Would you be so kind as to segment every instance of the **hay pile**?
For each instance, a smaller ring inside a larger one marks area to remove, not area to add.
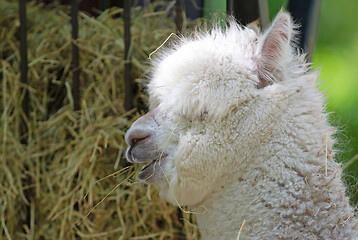
[[[124,61],[123,21],[118,16],[123,9],[110,9],[102,13],[95,19],[80,12],[78,45],[80,49],[81,89],[81,112],[74,112],[71,91],[72,76],[70,67],[71,63],[71,27],[68,7],[49,8],[32,3],[28,4],[27,13],[29,73],[29,83],[26,87],[30,93],[30,113],[26,123],[29,130],[27,145],[21,144],[19,138],[19,129],[23,112],[21,105],[21,92],[20,71],[18,6],[17,1],[0,0],[0,157],[0,239],[149,239],[177,239],[182,231],[188,239],[198,239],[198,233],[189,214],[183,213],[184,227],[178,219],[177,209],[160,200],[156,189],[136,182],[134,167],[127,166],[123,155],[126,147],[124,135],[131,122],[140,115],[135,110],[128,113],[123,109],[124,87],[123,81]],[[132,77],[140,85],[148,68],[147,57],[171,32],[175,32],[174,20],[167,18],[168,13],[153,14],[153,9],[161,6],[150,6],[144,9],[132,8]],[[135,103],[146,103],[146,96],[140,93],[136,95]],[[117,170],[123,170],[112,176]]]

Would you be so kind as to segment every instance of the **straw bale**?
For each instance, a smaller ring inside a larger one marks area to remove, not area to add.
[[[25,86],[20,82],[19,25],[17,1],[0,0],[0,165],[0,239],[177,239],[181,231],[189,239],[198,239],[198,231],[194,224],[193,216],[183,212],[184,227],[178,218],[177,209],[159,199],[155,186],[146,186],[136,181],[134,167],[127,164],[123,156],[126,146],[123,138],[128,126],[143,112],[134,110],[126,113],[123,104],[124,100],[124,60],[123,22],[120,17],[122,9],[112,8],[93,18],[82,12],[79,15],[79,38],[76,43],[80,50],[81,112],[73,111],[73,101],[71,93],[71,30],[68,6],[45,6],[28,2],[27,14],[29,73],[29,83]],[[148,56],[171,32],[175,32],[175,25],[164,5],[150,5],[145,8],[132,8],[132,47],[130,51],[133,65],[132,77],[138,85],[137,93],[134,100],[137,109],[142,109],[146,102],[146,97],[141,86],[148,70]],[[25,118],[28,129],[27,144],[20,144],[19,129],[24,113],[21,107],[22,91],[24,87],[30,92],[29,117]],[[153,14],[155,8],[165,9],[157,14]],[[110,174],[122,170],[116,174]]]

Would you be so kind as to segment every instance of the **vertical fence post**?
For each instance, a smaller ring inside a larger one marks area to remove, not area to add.
[[[74,102],[74,110],[76,111],[80,109],[80,94],[79,65],[79,51],[78,46],[74,43],[76,42],[72,42],[72,71],[73,77],[72,90],[72,94]],[[78,38],[78,5],[77,0],[72,0],[71,3],[71,13],[72,35],[72,41],[76,41]]]
[[[258,0],[259,9],[260,19],[261,28],[265,30],[265,29],[269,27],[270,23],[269,13],[269,9],[267,0]]]
[[[107,7],[108,9],[108,0],[101,0],[97,2],[99,2],[98,5],[99,3],[98,8],[100,11],[105,11],[106,9]]]
[[[298,0],[292,1],[292,0],[288,2],[288,9],[295,21],[299,22],[301,26],[300,29],[300,33],[299,37],[300,39],[299,43],[301,48],[307,53],[308,60],[311,60],[317,35],[320,15],[321,0]]]
[[[177,31],[178,33],[182,32],[183,28],[183,0],[176,0],[175,13],[175,20]],[[184,222],[183,217],[182,210],[178,208],[177,211],[177,217],[178,219],[181,224],[179,227],[178,232],[178,240],[185,240],[186,238],[184,231]]]
[[[19,29],[20,33],[20,77],[21,83],[25,86],[28,81],[27,73],[28,75],[28,70],[27,47],[27,42],[26,35],[27,37],[26,20],[26,0],[19,0],[19,11],[20,25]],[[22,109],[25,116],[22,116],[22,120],[20,128],[20,140],[23,144],[27,144],[27,138],[28,130],[27,125],[25,119],[29,117],[29,92],[24,86],[22,94],[23,95],[22,104]]]
[[[131,59],[129,51],[130,50],[131,40],[130,25],[131,23],[130,19],[131,13],[131,0],[124,0],[124,11],[123,15],[124,25],[124,36],[125,50],[124,61],[125,59],[124,74],[125,93],[124,106],[127,111],[128,111],[133,108],[133,85],[131,77],[131,63],[130,59]]]
[[[175,20],[177,31],[178,33],[182,32],[183,28],[183,0],[176,0],[175,13]],[[184,224],[182,211],[181,209],[177,209],[177,217],[181,225],[178,230],[179,234],[178,236],[178,240],[182,240],[186,239],[184,231],[183,232]]]
[[[19,13],[20,25],[19,29],[20,43],[20,79],[23,86],[21,95],[23,95],[22,104],[23,115],[20,127],[20,142],[26,146],[28,142],[28,127],[25,119],[29,120],[29,93],[25,86],[28,82],[28,69],[27,46],[27,42],[26,11],[26,0],[19,0]],[[31,209],[32,193],[31,188],[27,188],[29,189],[24,190],[25,202],[24,208],[25,216],[24,223],[30,230],[30,238],[33,239],[34,234],[34,230],[31,221]],[[32,181],[31,176],[24,174],[25,176],[22,180],[22,186],[31,186]],[[26,162],[24,166],[24,172],[30,168]]]
[[[183,0],[176,0],[176,6],[175,10],[176,14],[175,19],[177,30],[178,32],[182,32],[183,28]]]
[[[227,0],[227,10],[228,14],[235,16],[235,17],[242,25],[246,25],[251,22],[256,21],[254,20],[260,19],[261,28],[264,29],[269,25],[269,12],[268,7],[267,0]]]

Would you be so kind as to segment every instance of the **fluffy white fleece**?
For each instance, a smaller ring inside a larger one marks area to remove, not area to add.
[[[151,112],[136,121],[126,135],[128,145],[127,158],[134,162],[153,162],[139,174],[140,179],[159,186],[161,196],[174,204],[185,205],[203,211],[202,205],[208,210],[204,213],[196,215],[203,240],[226,240],[235,239],[244,220],[245,224],[239,239],[358,239],[358,224],[341,179],[342,172],[339,165],[333,160],[334,128],[327,123],[327,116],[324,112],[324,97],[317,87],[318,72],[310,68],[303,55],[297,54],[293,46],[295,27],[289,13],[280,12],[269,29],[262,36],[247,28],[243,28],[233,22],[224,30],[219,28],[180,40],[176,46],[164,50],[155,62],[153,74],[148,87]]]

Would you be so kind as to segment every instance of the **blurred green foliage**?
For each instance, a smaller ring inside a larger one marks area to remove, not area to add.
[[[356,25],[358,18],[356,11],[358,8],[358,1],[352,0],[339,1],[331,0],[323,0],[322,5],[317,43],[313,58],[314,66],[321,68],[321,81],[324,81],[320,89],[327,90],[328,102],[328,111],[335,112],[332,115],[332,121],[340,129],[338,148],[343,151],[338,156],[337,160],[343,162],[350,162],[346,169],[346,179],[350,187],[353,203],[358,203],[358,161],[351,161],[358,152],[358,96],[357,92],[358,88],[358,26]]]
[[[340,151],[337,155],[337,161],[342,162],[343,166],[347,165],[345,174],[352,200],[354,204],[358,204],[358,161],[357,157],[358,151],[358,67],[358,16],[356,12],[358,8],[358,1],[354,0],[337,1],[335,0],[323,0],[321,6],[320,21],[316,45],[312,61],[314,67],[321,70],[320,80],[322,84],[319,89],[326,92],[327,100],[327,111],[333,113],[330,115],[332,124],[338,128],[338,143],[336,147]],[[280,8],[286,4],[286,1],[278,0],[268,0],[272,18]]]

